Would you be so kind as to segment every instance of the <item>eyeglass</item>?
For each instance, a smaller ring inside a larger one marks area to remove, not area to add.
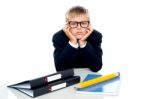
[[[90,22],[91,21],[83,21],[79,22],[75,21],[69,21],[68,23],[71,28],[77,28],[79,23],[81,27],[84,28],[88,27]]]

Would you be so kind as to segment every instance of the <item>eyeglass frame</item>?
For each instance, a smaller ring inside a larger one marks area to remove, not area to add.
[[[89,26],[90,22],[91,21],[79,21],[81,22],[75,21],[69,21],[67,22],[71,28],[77,28],[79,23],[82,28],[87,28]],[[76,27],[71,27],[70,23],[72,22],[76,22],[77,23]],[[88,22],[88,25],[85,27],[82,26],[82,22]]]

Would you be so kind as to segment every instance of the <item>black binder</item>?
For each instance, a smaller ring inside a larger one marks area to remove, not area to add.
[[[52,82],[49,83],[40,87],[32,89],[17,88],[14,88],[26,94],[31,97],[35,97],[46,94],[47,93],[51,92],[64,88],[75,84],[80,82],[80,77],[78,76],[74,76],[70,77],[62,79]]]
[[[67,77],[71,77],[75,74],[74,73],[73,69],[69,69],[67,70],[59,71],[59,72],[52,74],[37,78],[30,80],[25,81],[15,84],[8,86],[9,87],[18,88],[33,89],[43,85],[47,84],[56,80],[62,79]]]

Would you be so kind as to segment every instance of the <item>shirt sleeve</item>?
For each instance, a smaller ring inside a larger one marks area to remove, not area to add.
[[[79,46],[78,42],[77,44],[74,44],[69,41],[69,44],[73,47],[77,49]]]

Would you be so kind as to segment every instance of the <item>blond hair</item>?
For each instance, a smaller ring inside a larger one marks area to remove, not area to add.
[[[89,20],[89,13],[88,9],[85,8],[81,6],[75,6],[71,8],[66,12],[66,22],[71,18],[72,18],[85,15],[88,17]]]

